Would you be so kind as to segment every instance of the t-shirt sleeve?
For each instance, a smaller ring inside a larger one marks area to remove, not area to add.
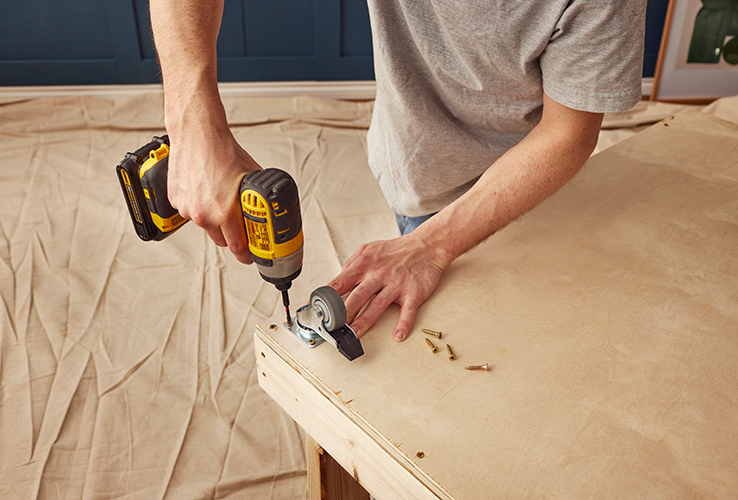
[[[570,108],[592,112],[616,112],[628,109],[635,105],[642,97],[641,84],[644,48],[646,2],[642,0],[573,0],[565,9],[547,46],[540,57],[544,91],[553,100]]]

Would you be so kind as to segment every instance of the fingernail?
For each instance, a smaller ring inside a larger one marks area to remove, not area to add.
[[[404,334],[406,333],[401,330],[396,330],[393,335],[395,340],[397,341],[401,341],[405,340],[406,335]]]

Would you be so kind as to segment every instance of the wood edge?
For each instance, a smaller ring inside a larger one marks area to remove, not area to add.
[[[676,0],[669,0],[669,3],[663,29],[657,60],[657,64],[655,69],[653,86],[650,97],[650,101],[658,101],[658,92],[664,63],[665,55],[671,28],[676,2]]]
[[[325,452],[322,448],[310,435],[306,433],[305,443],[307,472],[308,488],[308,500],[322,500],[323,496],[321,487],[323,483],[322,477],[321,456]]]
[[[660,102],[674,104],[699,105],[706,105],[710,104],[720,98],[701,98],[699,99],[662,99],[657,102]]]
[[[256,339],[260,341],[275,355],[295,372],[321,395],[331,402],[333,407],[362,432],[366,434],[381,450],[437,498],[453,500],[453,497],[388,439],[369,423],[357,412],[349,406],[322,382],[318,379],[305,367],[295,359],[263,328],[257,324],[257,329],[254,335]],[[254,355],[259,356],[258,348]]]

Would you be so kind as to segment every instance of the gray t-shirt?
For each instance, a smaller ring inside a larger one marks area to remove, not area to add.
[[[632,107],[640,99],[646,0],[470,0],[368,0],[373,36],[377,94],[372,123],[368,135],[369,163],[392,209],[404,216],[419,216],[437,212],[465,193],[493,162],[527,135],[541,118],[543,92],[559,103],[575,109],[592,112],[618,112]]]

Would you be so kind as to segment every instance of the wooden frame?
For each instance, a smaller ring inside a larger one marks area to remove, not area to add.
[[[650,100],[691,103],[707,103],[717,98],[738,94],[738,65],[735,61],[735,47],[738,43],[738,29],[728,28],[729,35],[717,35],[709,30],[709,21],[716,21],[721,15],[731,15],[738,7],[738,1],[734,1],[727,8],[731,13],[710,11],[703,15],[702,0],[670,0],[666,17],[654,79],[654,85]],[[705,28],[701,33],[710,35],[712,45],[695,40],[694,32],[698,21]],[[729,49],[731,63],[726,62],[726,52],[725,47]],[[714,44],[716,49],[707,51]],[[700,52],[700,47],[706,50]]]

